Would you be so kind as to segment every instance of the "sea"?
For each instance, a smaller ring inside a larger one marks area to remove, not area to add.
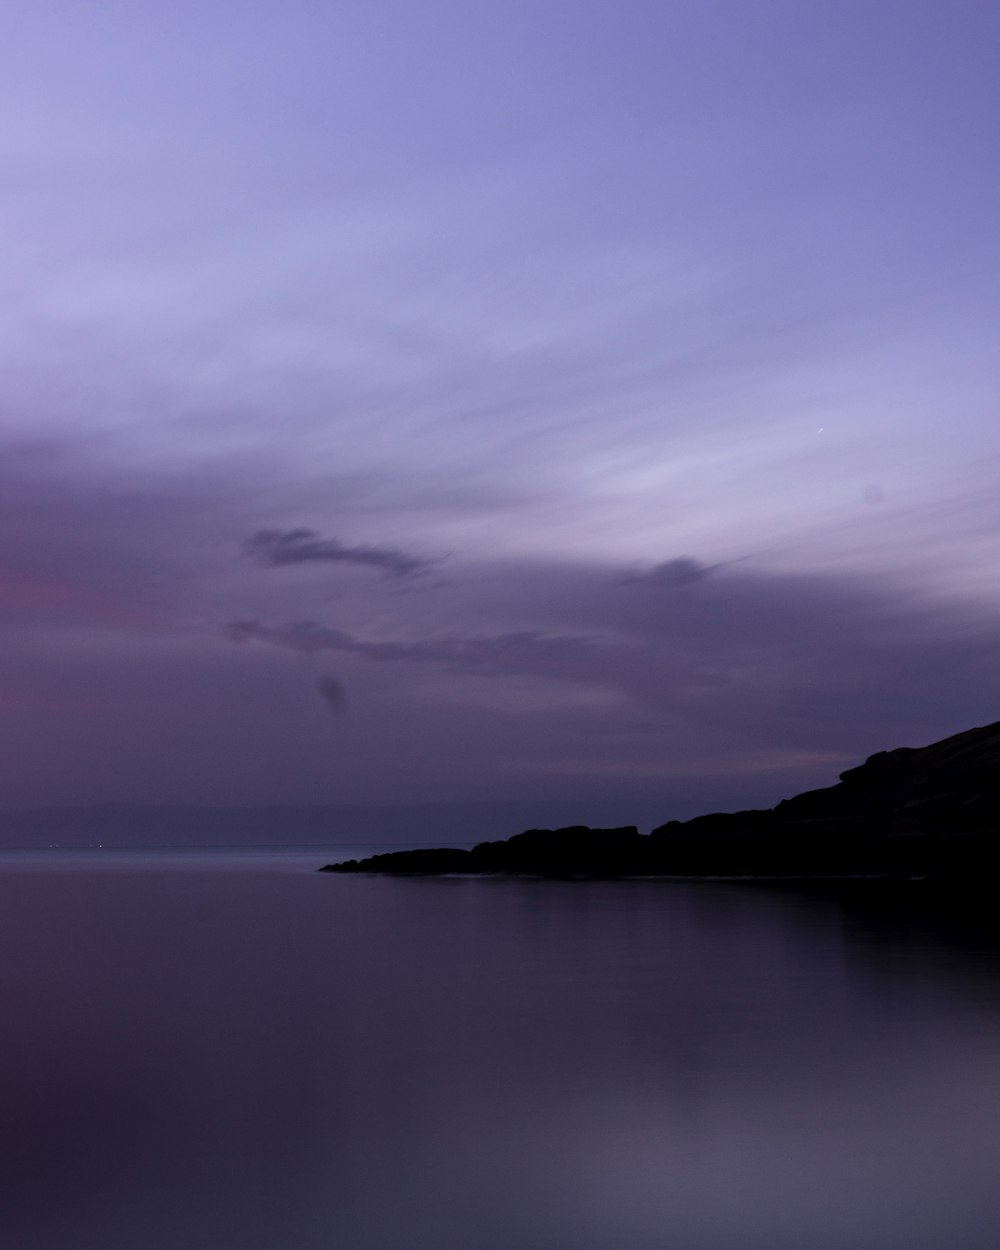
[[[742,1250],[995,1250],[1000,1242],[1000,943],[992,916],[940,915],[908,884],[856,883],[807,891],[764,883],[415,878],[320,874],[319,867],[363,852],[337,846],[208,850],[0,851],[0,1192],[0,1245],[16,1250]]]

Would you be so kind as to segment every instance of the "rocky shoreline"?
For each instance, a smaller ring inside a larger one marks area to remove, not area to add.
[[[470,850],[451,848],[400,851],[326,866],[320,871],[426,875],[459,874],[524,875],[558,878],[609,878],[635,876],[733,877],[743,878],[912,877],[985,881],[1000,857],[1000,721],[959,734],[922,748],[903,748],[875,754],[859,766],[843,772],[837,785],[800,794],[771,808],[704,815],[684,822],[671,821],[643,836],[636,827],[531,829],[502,841],[481,842]]]

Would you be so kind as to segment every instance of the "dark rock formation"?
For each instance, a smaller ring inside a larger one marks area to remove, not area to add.
[[[902,748],[873,755],[862,765],[843,772],[837,785],[800,794],[771,809],[709,814],[685,822],[671,821],[642,837],[634,827],[595,829],[579,826],[553,830],[530,830],[502,842],[483,842],[469,851],[447,849],[400,852],[326,867],[326,871],[411,873],[496,873],[567,877],[613,877],[627,875],[692,875],[800,877],[861,875],[928,876],[938,879],[967,879],[991,874],[1000,856],[1000,722],[965,732],[922,748]]]
[[[584,826],[571,826],[554,830],[529,830],[506,840],[480,843],[471,850],[450,849],[405,851],[378,855],[362,860],[327,866],[323,871],[354,872],[390,872],[396,874],[429,874],[452,873],[481,874],[525,874],[553,877],[587,876],[606,877],[646,872],[645,848],[650,839],[640,836],[635,826],[610,829],[594,829]]]

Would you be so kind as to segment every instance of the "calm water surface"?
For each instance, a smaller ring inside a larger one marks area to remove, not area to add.
[[[330,854],[93,854],[0,854],[0,1078],[2,1082],[0,1244],[21,1250],[431,1250],[994,1250],[1000,1242],[1000,958],[990,940],[953,944],[911,919],[873,924],[839,902],[750,887],[646,882],[570,884],[478,879],[403,880],[317,875]]]

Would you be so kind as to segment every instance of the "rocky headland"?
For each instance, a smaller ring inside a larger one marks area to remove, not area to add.
[[[408,874],[508,874],[552,877],[691,876],[809,878],[867,876],[984,880],[1000,856],[1000,721],[920,748],[907,747],[876,753],[859,766],[841,773],[839,783],[782,801],[773,808],[709,814],[682,822],[673,820],[642,836],[634,825],[604,830],[578,826],[556,829],[532,829],[505,840],[481,842],[470,850],[455,848],[401,851],[327,866],[321,871]]]

